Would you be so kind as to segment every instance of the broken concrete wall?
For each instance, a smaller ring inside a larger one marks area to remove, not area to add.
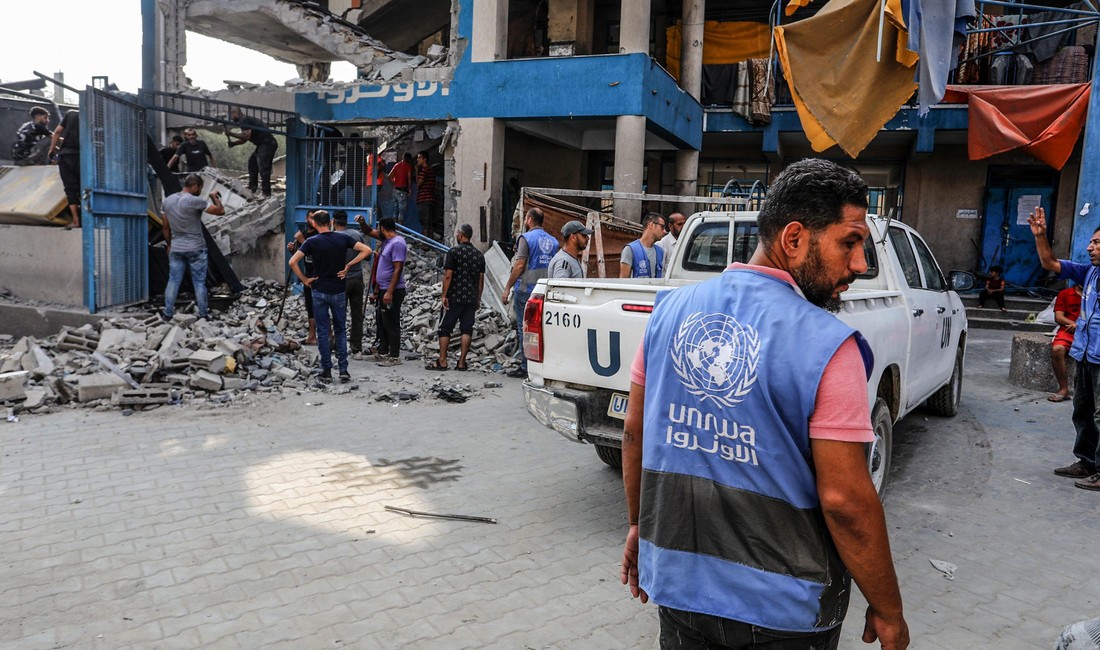
[[[81,231],[16,225],[0,225],[0,291],[26,301],[40,301],[63,305],[83,306],[83,252]]]

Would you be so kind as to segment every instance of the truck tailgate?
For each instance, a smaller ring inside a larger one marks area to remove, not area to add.
[[[630,365],[641,342],[657,291],[668,288],[664,280],[601,281],[587,280],[584,287],[578,283],[559,280],[548,282],[542,316],[543,336],[545,353],[541,370],[545,379],[586,386],[596,386],[626,393],[630,385]]]

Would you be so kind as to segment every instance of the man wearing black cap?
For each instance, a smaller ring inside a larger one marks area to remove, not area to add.
[[[588,245],[589,237],[594,232],[578,221],[573,220],[566,223],[561,230],[563,242],[562,247],[551,260],[548,269],[548,278],[582,278],[586,276],[585,270],[580,261],[581,254]]]
[[[448,368],[447,353],[450,337],[456,323],[460,325],[461,341],[460,355],[455,370],[467,370],[466,358],[472,340],[473,326],[483,289],[485,266],[484,256],[471,243],[473,231],[471,224],[462,224],[455,233],[456,245],[448,251],[444,263],[445,270],[442,289],[444,313],[439,328],[439,358],[427,368],[444,371]]]

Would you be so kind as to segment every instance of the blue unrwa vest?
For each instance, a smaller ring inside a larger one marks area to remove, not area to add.
[[[656,271],[651,273],[649,259],[640,240],[634,240],[629,245],[632,252],[632,268],[631,277],[663,277],[663,249],[659,246],[654,246],[656,263]]]
[[[526,232],[522,236],[527,242],[529,254],[527,260],[527,267],[524,275],[517,279],[514,288],[516,292],[529,293],[537,280],[533,281],[531,272],[540,270],[544,271],[540,277],[546,277],[546,271],[553,257],[557,253],[559,246],[557,239],[540,228],[535,228]]]
[[[838,347],[856,332],[829,313],[810,304],[788,283],[751,269],[731,269],[711,281],[660,294],[645,335],[646,384],[645,391],[639,570],[641,588],[659,605],[726,618],[778,630],[809,632],[831,628],[844,620],[851,581],[836,551],[821,514],[810,453],[808,422],[813,412],[820,378]]]

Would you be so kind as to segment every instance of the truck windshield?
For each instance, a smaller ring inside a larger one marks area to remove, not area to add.
[[[757,247],[757,223],[750,221],[734,222],[734,239],[731,251],[729,236],[729,221],[714,221],[702,224],[694,230],[683,257],[683,267],[685,271],[702,272],[721,272],[732,262],[747,263]],[[866,272],[857,276],[861,278],[875,278],[878,274],[877,258],[873,238],[867,238],[864,243],[864,252],[868,268]]]

